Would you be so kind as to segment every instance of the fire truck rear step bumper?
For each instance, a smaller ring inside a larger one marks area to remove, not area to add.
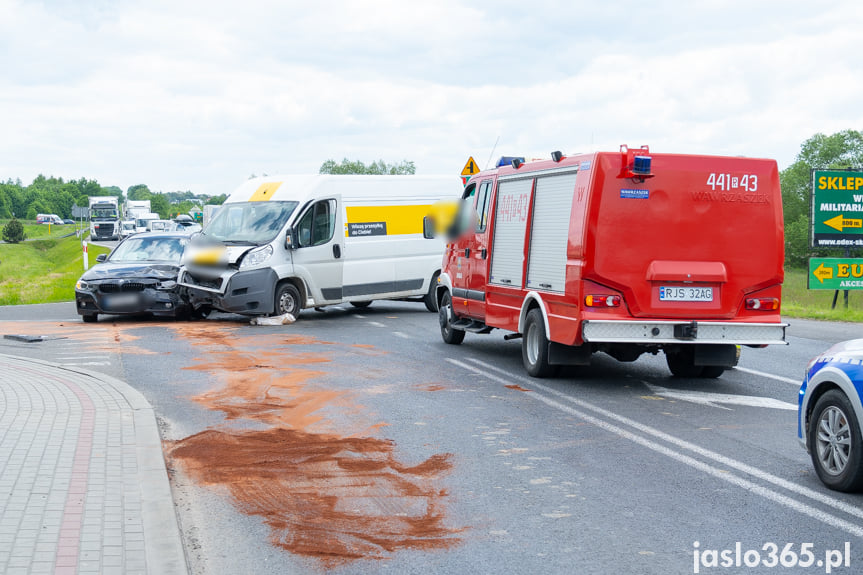
[[[686,343],[756,345],[787,345],[785,338],[785,328],[790,324],[784,323],[745,323],[674,320],[641,321],[596,320],[585,320],[582,324],[583,340],[592,343],[614,343],[673,344]]]

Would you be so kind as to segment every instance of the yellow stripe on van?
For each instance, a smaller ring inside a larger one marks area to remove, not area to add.
[[[347,223],[345,232],[346,238],[349,233],[347,228],[349,224],[385,222],[386,226],[386,235],[423,234],[423,218],[430,214],[432,205],[392,205],[390,206],[346,206]]]
[[[266,201],[270,199],[275,191],[281,186],[282,182],[269,182],[260,185],[259,187],[250,198],[249,201]]]

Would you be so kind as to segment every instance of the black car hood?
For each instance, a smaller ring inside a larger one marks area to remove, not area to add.
[[[122,278],[176,279],[179,269],[178,265],[154,262],[132,262],[116,263],[106,262],[95,265],[81,276],[82,280],[89,281]]]

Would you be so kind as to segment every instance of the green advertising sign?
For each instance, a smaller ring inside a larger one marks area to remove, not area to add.
[[[809,262],[808,288],[813,289],[846,290],[863,289],[863,259],[857,258],[811,258]]]
[[[823,171],[817,170],[813,172],[812,219],[812,247],[863,247],[863,172],[839,171]]]

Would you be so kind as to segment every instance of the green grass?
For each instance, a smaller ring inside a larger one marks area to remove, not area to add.
[[[37,239],[58,238],[74,232],[78,224],[52,225],[42,224],[38,224],[33,220],[19,220],[22,224],[24,228],[24,232],[27,239]],[[0,232],[10,220],[4,220],[0,219]],[[2,239],[2,234],[0,234],[0,239]],[[86,228],[86,220],[84,223]]]
[[[39,240],[13,244],[0,244],[0,305],[16,305],[70,301],[74,301],[74,284],[83,272],[83,254],[80,240],[74,236],[61,239],[55,239],[50,239]],[[94,265],[96,256],[101,253],[109,253],[109,249],[88,244],[89,260],[90,266]],[[66,226],[71,231],[72,225]]]
[[[849,290],[848,309],[844,308],[844,292],[840,290],[835,309],[831,309],[834,294],[834,290],[807,290],[808,269],[786,269],[782,298],[782,305],[781,312],[783,316],[838,321],[863,322],[863,290]]]

